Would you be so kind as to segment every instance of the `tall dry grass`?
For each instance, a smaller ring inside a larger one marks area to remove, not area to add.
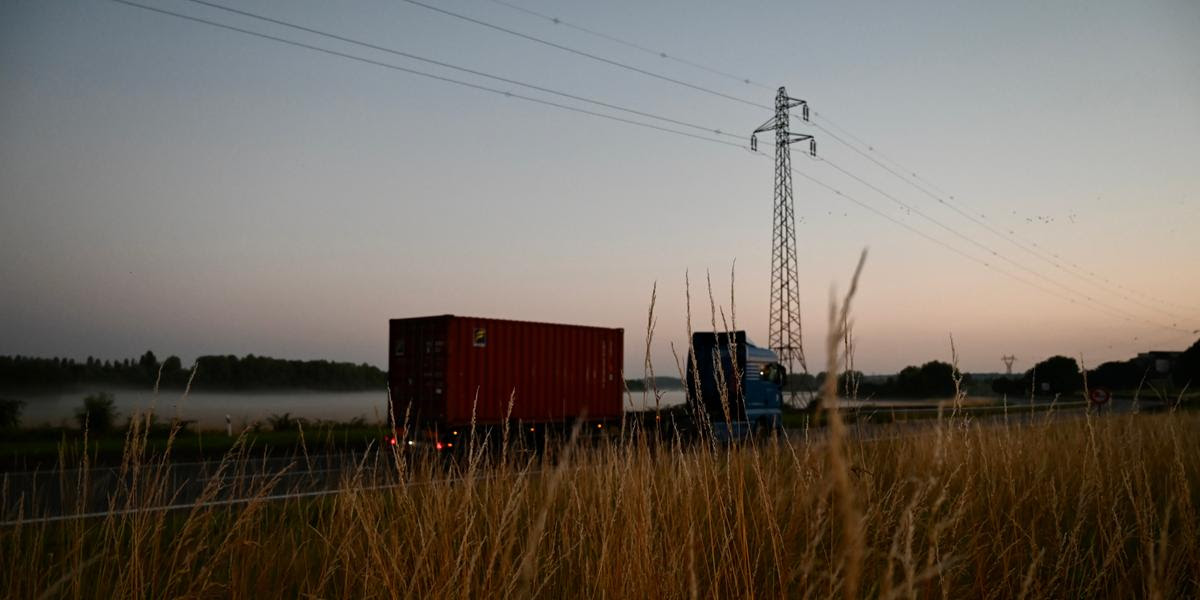
[[[1069,598],[1100,597],[1192,598],[1200,596],[1200,485],[1200,415],[1192,412],[980,423],[953,415],[932,425],[854,433],[843,426],[836,409],[836,377],[829,377],[824,398],[830,425],[827,435],[799,432],[754,444],[654,444],[633,425],[610,444],[548,443],[545,453],[529,453],[505,435],[502,452],[469,451],[453,466],[384,451],[352,457],[336,494],[271,501],[284,474],[245,472],[251,449],[236,447],[190,509],[177,511],[142,510],[175,502],[170,461],[150,454],[133,431],[108,510],[102,517],[0,526],[0,594],[10,598],[300,598],[525,598],[594,597],[630,598],[825,597]],[[839,372],[837,345],[848,337],[850,295],[831,303],[827,372]],[[37,518],[38,505],[1,519]],[[250,498],[238,505],[215,505],[209,501],[226,497]],[[88,486],[86,468],[65,485]],[[289,468],[304,471],[308,453]]]
[[[949,426],[873,441],[845,439],[846,490],[841,488],[828,439],[807,443],[785,440],[713,451],[707,444],[664,451],[639,442],[574,448],[569,462],[543,457],[464,466],[452,481],[442,469],[410,463],[406,486],[376,490],[378,472],[352,470],[335,496],[173,512],[122,513],[117,505],[107,518],[14,526],[0,529],[0,592],[9,598],[260,597],[792,597],[865,596],[902,597],[1196,597],[1200,592],[1200,543],[1197,536],[1200,418],[1192,413],[1096,418],[1020,426]],[[153,506],[170,499],[152,478],[124,483],[135,491],[124,506]],[[241,494],[266,493],[268,476],[213,485],[242,485]],[[853,511],[845,512],[846,493],[853,497]]]

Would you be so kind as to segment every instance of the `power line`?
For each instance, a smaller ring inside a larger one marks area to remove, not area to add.
[[[1064,272],[1090,285],[1110,293],[1115,293],[1100,283],[1066,267],[1058,262],[1061,258],[1055,255],[1051,258],[1038,251],[1023,244],[1016,237],[1015,231],[1009,230],[1008,235],[976,217],[969,212],[958,206],[953,197],[943,198],[852,144],[819,123],[813,125],[840,143],[921,192],[967,219],[1030,254]],[[1120,292],[1115,294],[1129,301],[1176,319],[1189,317],[1171,312],[1153,304],[1149,304]],[[828,118],[820,116],[814,110],[814,115],[832,124]],[[1121,286],[1110,281],[1106,278],[1102,278],[1106,284]],[[876,151],[873,146],[863,144],[869,151]],[[1033,247],[1040,248],[1037,242],[1030,241]],[[987,215],[981,212],[980,217],[987,219]],[[1168,302],[1157,300],[1161,305]],[[1094,273],[1088,272],[1095,277],[1099,277]],[[920,177],[914,172],[913,177]],[[853,140],[858,138],[849,135]],[[1082,267],[1074,266],[1081,271]],[[929,183],[929,187],[936,187]],[[845,133],[844,129],[837,128]]]
[[[628,40],[592,29],[502,0],[489,0],[495,3],[526,14],[549,21],[553,24],[576,30],[599,38],[632,48],[660,58],[673,61],[729,79],[766,90],[773,90],[772,87],[753,80],[671,54],[664,51],[656,50]]]
[[[665,132],[733,147],[745,148],[739,144],[650,124],[519,94],[387,63],[267,34],[167,10],[149,6],[126,0],[111,0],[117,3],[259,38],[389,69],[531,102]],[[927,234],[803,172],[791,169],[795,173],[849,201],[953,252],[1025,284],[1073,303],[1080,304],[1074,297],[1066,296],[1010,273]],[[1162,326],[1146,320],[1141,321],[1157,327]]]
[[[557,49],[664,81],[751,106],[773,111],[773,107],[690,83],[631,65],[550,41],[465,15],[437,7],[415,0],[403,0],[404,2],[458,19]]]
[[[566,98],[665,122],[742,140],[742,136],[680,120],[662,116],[541,86],[477,70],[358,40],[251,12],[204,0],[188,0],[197,4],[283,26],[343,42],[450,69],[469,74]]]
[[[875,146],[866,142],[835,122],[826,115],[813,110],[813,115],[872,153],[866,153],[816,122],[813,126],[819,128],[839,142],[915,188],[987,229],[997,236],[1004,237],[1013,244],[1076,277],[1088,283],[1111,293],[1111,289],[1105,287],[1098,281],[1106,285],[1113,286],[1163,305],[1169,305],[1192,311],[1195,307],[1186,306],[1147,294],[1134,288],[1130,288],[1063,258],[1056,253],[1049,252],[1050,256],[1069,265],[1077,271],[1073,272],[1034,250],[1030,250],[1017,241],[1017,235],[1014,230],[1006,228],[1008,236],[977,220],[955,204],[956,198],[918,173],[907,168],[885,154]],[[1121,297],[1176,318],[1183,316],[1138,301],[1126,295],[1118,293]],[[934,194],[911,180],[905,173],[941,195]],[[895,169],[883,164],[871,154],[891,164]],[[978,216],[986,220],[991,220],[986,213],[980,212]],[[1042,248],[1036,241],[1028,240],[1032,247]]]
[[[838,196],[847,200],[875,214],[967,259],[1021,283],[1074,304],[1086,306],[1109,316],[1131,321],[1130,318],[1113,314],[1094,305],[1084,304],[1071,296],[1067,296],[1001,268],[986,260],[981,259],[928,234],[882,211],[835,187],[793,168],[793,173],[798,175]],[[1162,326],[1152,323],[1148,323],[1157,327]]]
[[[744,148],[742,144],[717,139],[599,112],[508,91],[413,69],[271,35],[213,21],[164,9],[149,6],[126,0],[110,0],[116,3],[248,35],[284,44],[414,75],[543,105],[656,130],[673,134],[739,148]]]
[[[1113,316],[1138,317],[1121,309],[1107,304],[1087,294],[1081,293],[1028,267],[948,225],[930,216],[859,176],[824,158],[818,159],[844,175],[851,178],[894,202],[907,211],[913,213],[945,230],[953,235],[999,259],[1003,260],[1028,273],[1063,289],[1068,293],[1080,295],[1086,300],[1110,310]],[[1140,319],[1147,324],[1151,323],[1160,328],[1183,331],[1176,326],[1153,322],[1147,319]]]
[[[899,169],[904,171],[908,170],[874,146],[863,140],[839,125],[823,113],[814,110],[812,114],[814,118],[823,120],[843,135],[851,139],[892,164]],[[948,195],[945,191],[940,189],[933,183],[929,181],[915,172],[911,172],[912,176],[940,192],[944,195]],[[845,141],[838,139],[840,143]]]
[[[1016,233],[1009,229],[1010,238],[959,207],[953,202],[954,198],[920,175],[904,168],[877,149],[838,125],[822,113],[813,110],[814,115],[872,152],[891,163],[902,171],[910,172],[912,177],[945,196],[949,196],[949,200],[940,197],[868,154],[862,152],[856,147],[817,122],[813,125],[856,152],[968,219],[1038,258],[1067,273],[1109,293],[1114,292],[1086,276],[1125,291],[1151,300],[1160,305],[1170,305],[1189,310],[1194,308],[1167,301],[1123,285],[1051,253],[1053,260],[1015,240]],[[503,0],[490,0],[495,3],[529,15],[650,54],[666,58],[728,78],[767,89],[771,88],[742,77],[696,62],[655,50],[635,42],[519,6]],[[522,34],[472,18],[431,7],[415,0],[404,1],[442,12],[458,18],[606,62],[613,62],[606,59]],[[1137,300],[1124,293],[1115,293],[1122,298],[1174,318],[1189,318]],[[772,107],[737,98],[732,99],[768,110]],[[622,64],[632,70],[660,78],[665,77]],[[1079,272],[1074,272],[1062,265],[1058,261],[1066,262]],[[707,92],[729,97],[713,90],[702,89]],[[1029,241],[1036,248],[1041,248],[1037,242]],[[981,217],[988,219],[987,215],[980,212]],[[692,84],[683,84],[695,88]]]
[[[1135,322],[1132,318],[1116,315],[1095,305],[1083,303],[1073,297],[1064,295],[997,266],[985,259],[981,259],[928,234],[831,185],[793,168],[793,173],[836,195],[884,219],[909,231],[968,260],[979,264],[1008,278],[1075,305],[1087,307],[1099,313],[1129,322]],[[1197,331],[1189,332],[1175,329],[1173,335],[1160,339],[1160,344],[1170,340],[1176,340],[1188,335],[1196,335]],[[1138,319],[1147,324],[1161,328],[1164,326]],[[1137,335],[1130,343],[1138,343]],[[754,153],[766,157],[768,156],[760,152]]]

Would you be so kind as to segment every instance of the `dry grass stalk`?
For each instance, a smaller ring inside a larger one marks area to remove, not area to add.
[[[844,570],[842,584],[846,597],[858,598],[863,548],[860,511],[857,507],[844,448],[845,428],[837,403],[837,375],[839,371],[838,348],[839,342],[849,329],[850,306],[858,287],[859,279],[868,254],[863,250],[851,280],[850,288],[841,304],[831,293],[826,351],[827,359],[826,377],[823,385],[822,402],[825,408],[830,428],[830,440],[829,453],[830,469],[838,499],[841,516],[842,550]]]
[[[103,518],[32,522],[48,510],[36,502],[22,505],[23,524],[0,526],[0,597],[130,598],[135,597],[254,598],[281,597],[357,598],[592,597],[796,597],[981,598],[1200,597],[1200,454],[1200,415],[1187,409],[1172,413],[1001,421],[887,431],[869,439],[851,437],[837,412],[837,377],[825,378],[829,436],[793,434],[770,443],[723,447],[711,442],[653,447],[631,434],[612,444],[550,443],[544,456],[525,451],[502,427],[500,453],[470,452],[465,464],[449,466],[394,450],[345,455],[344,477],[333,495],[269,501],[268,496],[302,489],[301,478],[314,476],[300,455],[280,469],[252,471],[245,434],[207,480],[189,511],[145,511],[175,498],[169,454],[153,455],[145,441],[149,428],[137,423],[126,441],[126,456]],[[862,262],[844,300],[831,302],[828,373],[834,373]],[[74,507],[84,511],[95,471],[84,453],[76,478],[67,478],[65,454],[60,485],[74,489]],[[208,502],[235,495],[250,500],[241,506],[220,506]]]
[[[1200,551],[1196,512],[1200,459],[1192,449],[1200,431],[1200,415],[1184,411],[1172,414],[1114,416],[1013,425],[969,425],[863,442],[831,437],[809,443],[792,440],[713,451],[708,444],[649,451],[646,444],[576,445],[568,462],[551,463],[529,454],[479,458],[455,472],[422,460],[410,463],[403,486],[379,491],[376,486],[400,482],[389,460],[356,455],[339,492],[329,497],[266,502],[266,495],[288,490],[292,470],[303,476],[303,458],[286,470],[255,474],[246,468],[251,449],[239,447],[210,479],[192,511],[125,514],[116,509],[155,505],[170,499],[170,468],[145,468],[158,457],[130,457],[130,473],[109,517],[0,528],[0,597],[35,598],[44,594],[84,598],[139,597],[486,597],[506,594],[657,597],[826,596],[1075,597],[1190,597],[1199,593]],[[203,502],[233,493],[259,499],[241,507],[206,506]],[[853,540],[860,539],[856,570]],[[41,514],[35,504],[25,518]]]

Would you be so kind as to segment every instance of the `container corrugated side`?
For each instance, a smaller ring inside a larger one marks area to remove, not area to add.
[[[414,343],[429,356],[392,356],[390,378],[398,414],[411,400],[415,419],[439,421],[448,424],[465,425],[473,419],[479,424],[498,423],[506,418],[529,423],[564,421],[582,417],[592,420],[619,418],[622,412],[623,329],[467,317],[445,316],[391,321],[393,355],[398,342],[407,354]],[[399,343],[397,335],[413,340]]]

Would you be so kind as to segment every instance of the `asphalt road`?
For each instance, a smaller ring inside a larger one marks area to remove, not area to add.
[[[206,506],[234,506],[256,501],[273,501],[335,494],[349,478],[358,478],[358,488],[384,489],[413,484],[400,481],[391,452],[360,454],[335,454],[263,456],[232,461],[217,460],[143,465],[137,468],[108,467],[0,473],[0,526],[39,522],[97,518],[109,515],[188,510]],[[972,409],[962,412],[959,423],[989,427],[1036,424],[1084,417],[1086,406],[1070,405],[1053,411],[1019,412],[974,416]],[[917,434],[937,426],[934,418],[883,424],[849,425],[850,438],[855,442],[867,443]],[[792,430],[785,432],[793,443],[821,444],[827,437],[826,429]],[[1127,413],[1135,409],[1130,402],[1117,401],[1096,413],[1101,415]],[[444,481],[460,480],[449,473]]]

